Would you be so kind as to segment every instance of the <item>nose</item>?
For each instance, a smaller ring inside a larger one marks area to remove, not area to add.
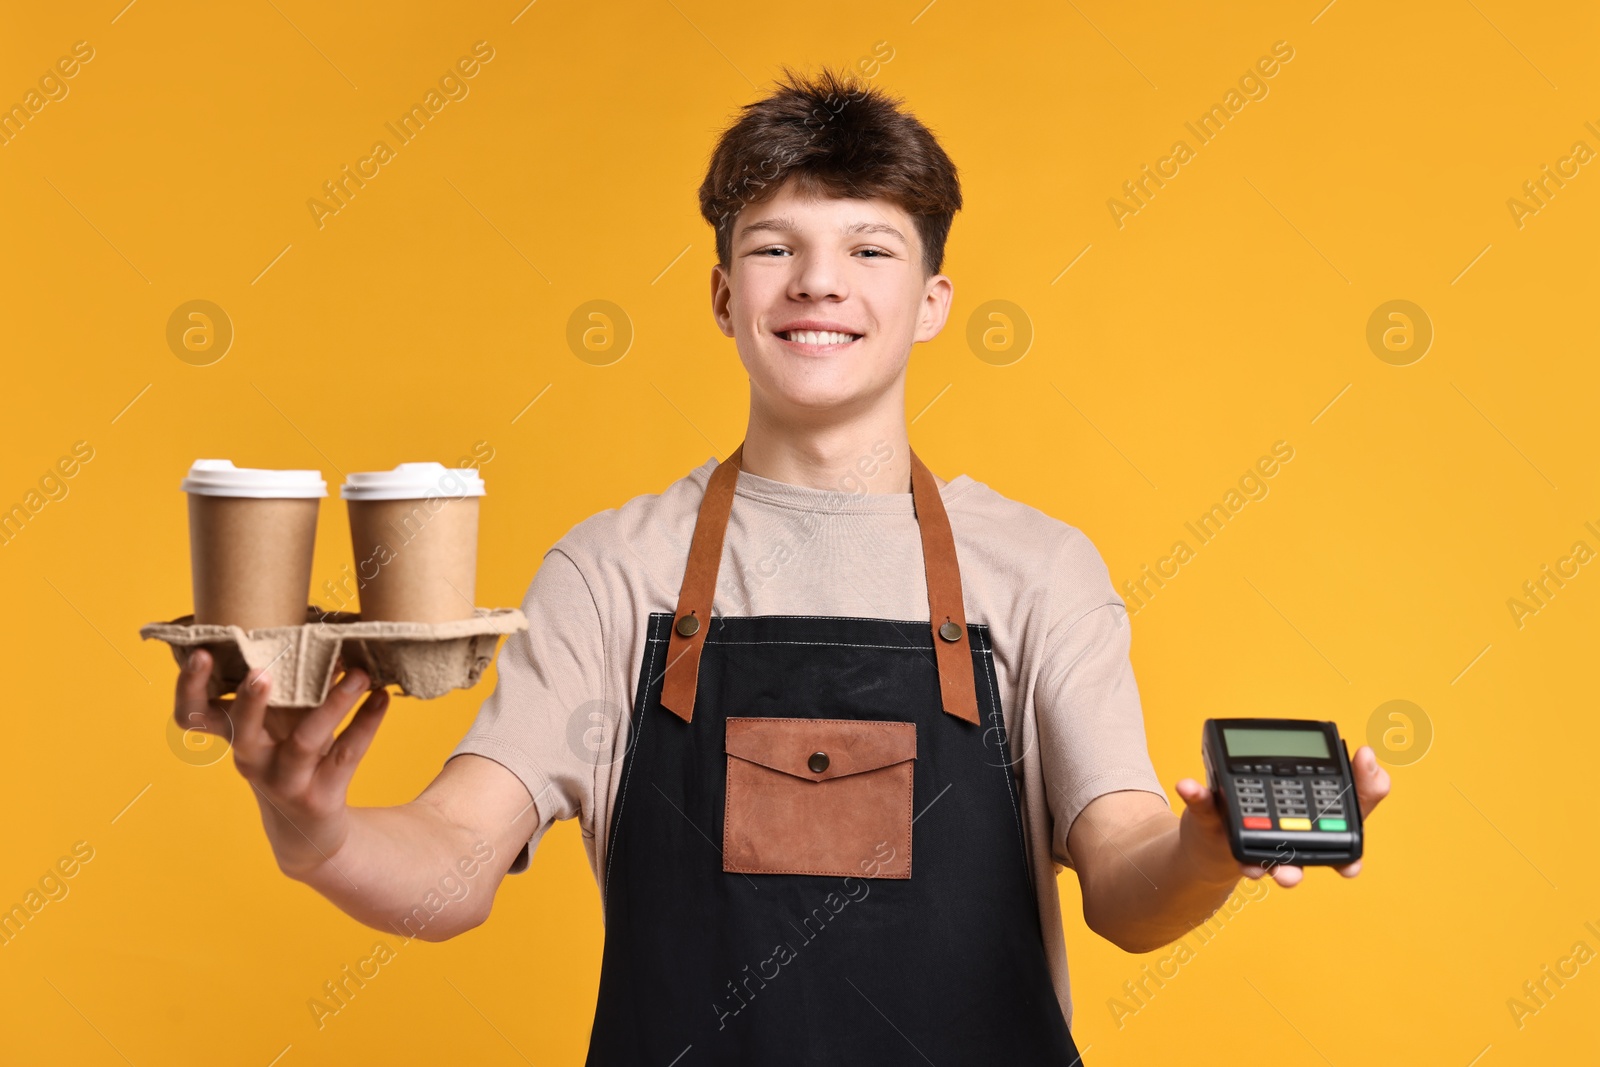
[[[849,293],[844,271],[831,255],[813,251],[798,254],[788,289],[789,298],[798,301],[844,299]]]

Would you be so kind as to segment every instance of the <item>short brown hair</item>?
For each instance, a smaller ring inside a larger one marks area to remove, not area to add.
[[[715,229],[718,260],[725,270],[730,268],[733,224],[742,208],[771,198],[786,179],[793,178],[800,193],[864,199],[882,197],[898,205],[912,217],[922,244],[923,266],[929,277],[940,270],[949,229],[962,200],[956,167],[927,127],[901,107],[901,101],[851,75],[824,68],[815,77],[798,76],[785,67],[776,93],[742,107],[742,114],[719,138],[698,195],[702,217]]]

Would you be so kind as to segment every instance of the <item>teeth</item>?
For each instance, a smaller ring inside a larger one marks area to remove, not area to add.
[[[809,344],[828,344],[847,343],[855,339],[855,335],[830,331],[790,331],[781,335],[793,342]]]

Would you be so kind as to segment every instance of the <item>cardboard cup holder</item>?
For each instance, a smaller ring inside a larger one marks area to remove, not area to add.
[[[327,612],[313,604],[307,606],[306,622],[300,626],[266,627],[246,631],[238,626],[194,623],[192,614],[167,622],[148,623],[140,628],[140,638],[166,641],[181,668],[195,648],[205,646],[214,658],[207,696],[212,699],[237,691],[248,670],[265,667],[272,680],[268,706],[313,707],[322,704],[341,669],[359,668],[369,675],[372,689],[397,684],[403,695],[432,700],[454,689],[473,687],[495,656],[500,637],[527,629],[527,621],[521,610],[513,608],[476,608],[474,618],[435,623],[361,621],[359,613]]]

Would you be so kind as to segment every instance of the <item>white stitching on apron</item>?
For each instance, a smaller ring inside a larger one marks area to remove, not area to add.
[[[636,758],[630,755],[628,761],[628,770],[624,777],[609,837],[610,846],[607,857],[606,873],[602,904],[603,911],[609,896],[609,877],[621,816],[623,811],[628,783]],[[645,721],[649,716],[644,713],[644,708],[636,708],[633,715],[638,721],[637,734],[630,736],[628,743],[629,749],[635,749],[642,735]],[[644,689],[640,699],[641,703],[647,703],[656,655],[656,650],[652,649],[649,670],[644,679]],[[649,644],[666,644],[669,640],[650,638]]]
[[[1002,762],[1001,769],[1006,781],[1008,796],[1012,804],[1014,817],[1022,850],[1022,858],[1029,883],[1033,885],[1033,874],[1028,865],[1027,846],[1021,823],[1015,794],[1010,761],[1009,732],[1005,727],[1003,711],[994,678],[990,671],[992,653],[987,626],[979,624],[978,628],[985,673],[993,700],[995,712],[999,715],[1004,744],[1003,750],[1007,758]]]

